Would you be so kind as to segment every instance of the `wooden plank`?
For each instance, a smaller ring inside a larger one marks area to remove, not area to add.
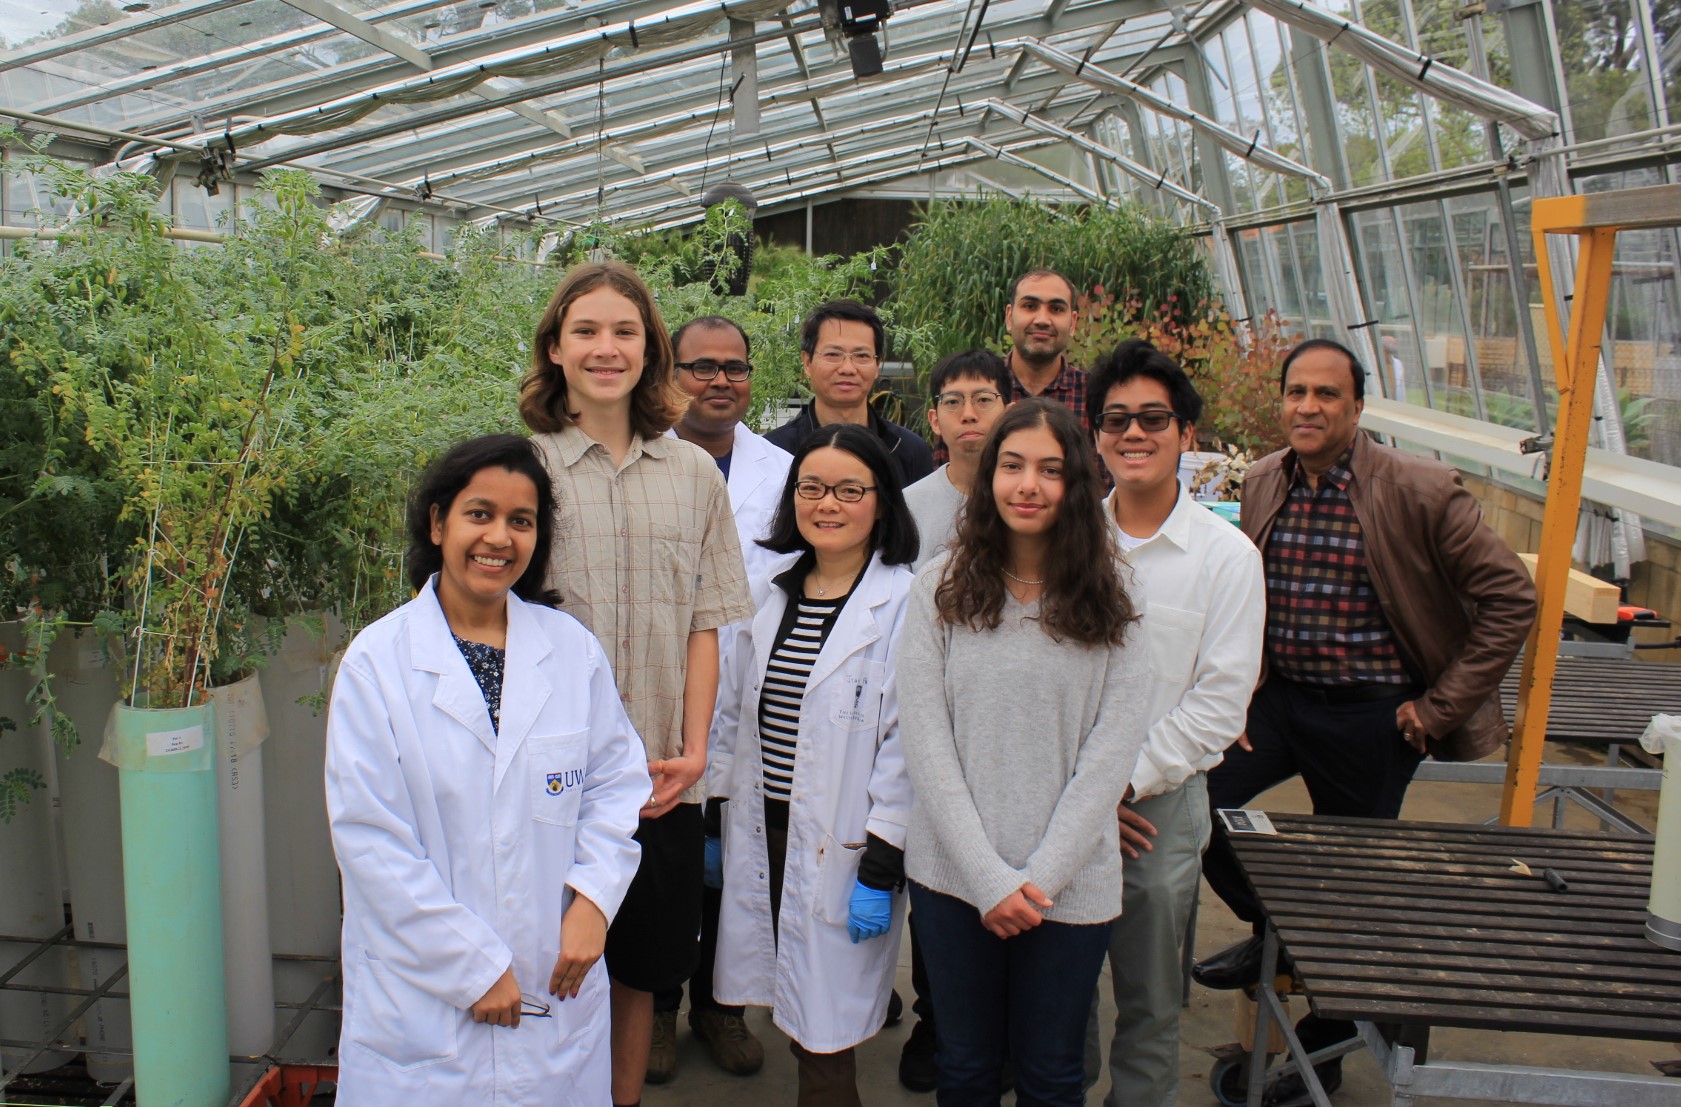
[[[1681,1041],[1681,1019],[1593,1015],[1585,1015],[1572,1011],[1491,1011],[1479,1017],[1476,1007],[1390,999],[1370,999],[1357,995],[1331,994],[1316,996],[1310,991],[1307,997],[1314,1012],[1322,1017],[1438,1027],[1455,1027],[1665,1042]]]
[[[1592,919],[1570,918],[1554,920],[1524,916],[1505,917],[1479,912],[1456,911],[1444,905],[1431,905],[1427,910],[1419,905],[1377,906],[1359,903],[1329,903],[1313,898],[1274,901],[1262,896],[1280,933],[1300,921],[1316,918],[1332,921],[1354,932],[1367,931],[1362,918],[1400,922],[1428,917],[1442,925],[1473,932],[1495,931],[1528,933],[1538,940],[1549,934],[1588,943],[1624,939],[1633,942],[1645,941],[1643,927],[1629,922],[1597,924]]]
[[[1549,858],[1532,857],[1527,863],[1533,876],[1512,871],[1512,857],[1503,854],[1494,863],[1462,864],[1425,860],[1391,868],[1380,864],[1362,863],[1359,857],[1327,853],[1325,863],[1308,866],[1285,861],[1281,855],[1262,853],[1245,857],[1245,869],[1256,882],[1312,877],[1345,880],[1374,880],[1410,887],[1442,887],[1459,893],[1466,890],[1511,892],[1517,896],[1534,890],[1552,895],[1585,895],[1642,898],[1650,883],[1650,866],[1641,865],[1604,866],[1561,857]],[[1556,870],[1569,884],[1568,892],[1554,893],[1541,875],[1547,867]]]
[[[1312,916],[1278,919],[1280,935],[1287,947],[1296,942],[1330,942],[1342,937],[1380,947],[1400,949],[1403,942],[1416,940],[1440,943],[1438,948],[1471,947],[1477,943],[1505,944],[1510,956],[1542,958],[1568,955],[1583,961],[1621,960],[1642,964],[1648,963],[1656,947],[1640,933],[1626,932],[1623,936],[1539,931],[1497,927],[1474,928],[1434,926],[1412,919],[1378,920],[1352,931],[1345,920]]]
[[[1376,970],[1404,971],[1414,967],[1438,971],[1457,971],[1481,973],[1549,973],[1536,979],[1572,979],[1594,983],[1602,982],[1652,984],[1671,989],[1681,989],[1681,964],[1669,969],[1646,962],[1623,964],[1550,958],[1508,956],[1506,950],[1494,943],[1456,943],[1451,951],[1440,944],[1411,944],[1393,940],[1384,948],[1373,948],[1367,945],[1339,946],[1327,941],[1298,942],[1287,948],[1296,965],[1355,965]]]
[[[1380,907],[1416,904],[1420,911],[1448,910],[1482,916],[1489,913],[1491,898],[1498,895],[1500,907],[1519,917],[1551,921],[1563,915],[1592,920],[1624,911],[1643,911],[1648,898],[1643,894],[1624,897],[1595,896],[1581,892],[1573,884],[1567,893],[1555,893],[1545,886],[1521,893],[1500,890],[1494,883],[1479,885],[1405,885],[1397,882],[1386,885],[1376,882],[1301,877],[1272,879],[1255,882],[1265,899],[1300,900],[1309,892],[1325,895],[1327,902]]]
[[[1558,894],[1637,895],[1650,885],[1649,863],[1613,863],[1559,853],[1549,857],[1537,851],[1503,851],[1473,865],[1451,860],[1456,854],[1435,857],[1426,852],[1419,859],[1400,862],[1383,859],[1363,860],[1359,854],[1322,848],[1316,855],[1324,858],[1321,864],[1305,864],[1283,852],[1255,850],[1240,854],[1252,880],[1263,881],[1320,875],[1346,879],[1389,880],[1414,887],[1475,882],[1520,894],[1526,890],[1551,891],[1541,874],[1549,867],[1560,873],[1569,885],[1569,892]],[[1526,876],[1512,870],[1513,861],[1522,860],[1534,875]]]
[[[1293,961],[1301,972],[1323,986],[1328,983],[1365,981],[1380,985],[1444,987],[1480,990],[1489,1003],[1503,1003],[1509,995],[1547,995],[1555,1004],[1562,997],[1573,1003],[1572,997],[1600,1000],[1625,999],[1660,1003],[1671,1009],[1681,1001],[1681,989],[1674,981],[1593,979],[1585,976],[1558,976],[1529,971],[1501,972],[1470,967],[1415,964],[1399,966],[1393,964],[1316,959],[1297,954]]]
[[[1568,575],[1564,605],[1566,613],[1591,624],[1616,624],[1618,620],[1618,609],[1621,603],[1621,593],[1616,585],[1601,581],[1584,572],[1571,568]],[[1539,556],[1531,553],[1521,553],[1517,555],[1534,577]]]
[[[1567,1002],[1569,1011],[1583,1018],[1617,1017],[1665,1020],[1673,1024],[1681,1037],[1681,1020],[1674,997],[1660,998],[1576,994],[1563,1001],[1560,996],[1533,992],[1499,992],[1467,985],[1466,981],[1433,981],[1414,977],[1377,981],[1330,977],[1317,980],[1309,990],[1309,996],[1357,995],[1372,1002],[1387,1001],[1430,1003],[1503,1014],[1559,1011]]]

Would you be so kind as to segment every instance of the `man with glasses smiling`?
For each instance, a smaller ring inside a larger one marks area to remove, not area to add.
[[[883,443],[907,487],[934,470],[933,450],[919,435],[881,416],[868,402],[878,377],[885,350],[885,330],[875,310],[855,300],[840,299],[821,303],[803,323],[801,339],[801,358],[814,398],[793,419],[765,436],[768,441],[792,454],[815,429],[834,423],[865,425]]]
[[[1104,505],[1127,566],[1127,585],[1139,612],[1154,675],[1146,741],[1117,817],[1123,854],[1123,909],[1111,926],[1109,957],[1117,1016],[1109,1060],[1113,1086],[1104,1107],[1169,1107],[1177,1101],[1180,1010],[1184,986],[1181,947],[1198,894],[1201,857],[1212,833],[1206,775],[1243,731],[1248,704],[1259,674],[1267,603],[1260,554],[1241,532],[1190,498],[1177,479],[1181,452],[1193,447],[1203,401],[1179,365],[1146,341],[1129,340],[1099,361],[1090,374],[1087,406],[1099,453],[1115,484]],[[1100,1049],[1095,997],[1087,1053],[1087,1081],[1097,1080]]]
[[[749,582],[762,574],[780,557],[757,543],[768,535],[792,457],[748,428],[742,421],[751,403],[750,341],[739,325],[724,316],[712,315],[689,320],[673,334],[677,385],[689,398],[688,407],[670,433],[703,448],[714,458],[725,477]],[[722,890],[710,883],[703,892],[699,963],[689,982],[689,1026],[721,1069],[736,1075],[749,1075],[763,1067],[763,1045],[745,1024],[743,1007],[718,1005],[712,995]],[[646,1078],[649,1084],[662,1084],[674,1079],[677,1064],[676,1031],[682,988],[656,994],[654,1028]],[[720,635],[720,668],[729,664],[728,649],[735,636],[726,628]],[[716,812],[708,810],[708,838],[717,841]],[[716,731],[709,740],[709,748],[719,748]]]

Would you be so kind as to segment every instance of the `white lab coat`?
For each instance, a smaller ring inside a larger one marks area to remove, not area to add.
[[[792,460],[789,453],[738,423],[735,428],[735,439],[727,485],[749,582],[755,580],[783,557],[758,545],[756,540],[768,536]]]
[[[873,1036],[883,1024],[897,959],[906,896],[895,894],[893,925],[887,935],[853,944],[847,930],[849,903],[867,833],[903,849],[912,795],[900,747],[894,661],[912,576],[908,568],[884,564],[874,555],[816,659],[804,697],[797,745],[778,942],[772,923],[758,716],[759,690],[789,596],[769,578],[793,565],[798,555],[788,555],[754,585],[757,615],[739,635],[721,690],[721,710],[729,735],[714,751],[715,780],[726,782],[724,845],[725,876],[714,987],[718,1003],[772,1006],[774,1023],[808,1050],[821,1053],[846,1049]]]
[[[610,1103],[608,980],[600,962],[591,969],[578,996],[558,1003],[546,990],[559,950],[562,915],[576,894],[586,895],[611,921],[637,868],[641,850],[632,837],[651,787],[643,746],[623,710],[604,654],[593,636],[570,615],[510,597],[500,734],[493,731],[482,693],[454,641],[436,597],[434,578],[415,599],[362,631],[349,647],[334,683],[327,727],[326,791],[333,841],[342,876],[344,992],[339,1101],[357,1107],[481,1104],[604,1107]],[[523,1017],[517,1029],[474,1024],[467,1011],[511,965],[521,991],[551,1005],[553,1018]]]
[[[758,540],[769,535],[792,460],[791,455],[738,422],[735,427],[729,476],[726,481],[748,581],[755,581],[786,557],[759,546]],[[719,631],[720,673],[728,672],[729,652],[743,627],[726,626]],[[717,729],[724,712],[715,711],[708,749],[716,749],[720,741],[728,741]],[[722,781],[714,788],[713,763],[710,757],[705,778],[708,795],[721,794],[727,782]],[[676,437],[675,431],[667,431],[668,436]]]
[[[792,460],[790,454],[739,422],[735,426],[729,474],[726,481],[748,580],[755,580],[782,556],[757,545],[757,540],[768,536]],[[675,430],[668,430],[666,436],[676,438]],[[721,646],[725,636],[720,634]]]

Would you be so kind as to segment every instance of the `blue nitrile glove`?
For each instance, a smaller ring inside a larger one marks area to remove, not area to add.
[[[853,943],[881,936],[887,933],[892,921],[893,894],[890,890],[876,889],[856,881],[849,902],[848,932]]]
[[[723,859],[721,837],[706,836],[704,842],[703,880],[707,887],[718,889],[723,888]]]

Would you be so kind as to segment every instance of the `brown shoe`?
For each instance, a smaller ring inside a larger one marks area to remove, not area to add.
[[[646,1083],[656,1085],[668,1083],[674,1078],[677,1066],[676,1038],[677,1010],[665,1011],[656,1011],[654,1015],[651,1046],[645,1076]]]
[[[764,1061],[763,1046],[747,1027],[743,1016],[730,1014],[714,1009],[704,1009],[699,1011],[691,1010],[689,1017],[690,1028],[705,1045],[714,1062],[727,1072],[737,1075],[749,1075],[760,1071]]]

